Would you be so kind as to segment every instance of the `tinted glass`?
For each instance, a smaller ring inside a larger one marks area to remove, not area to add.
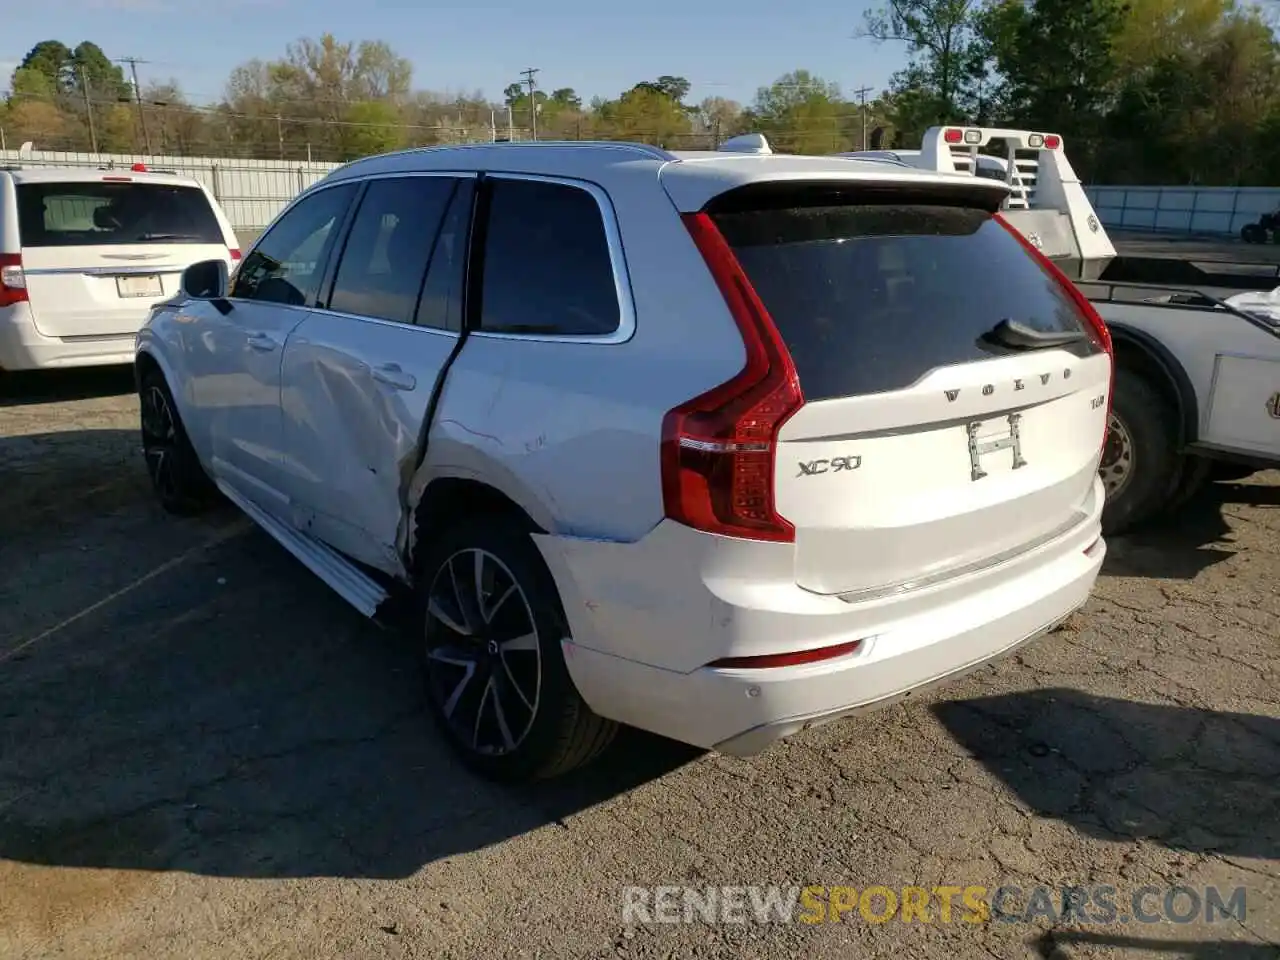
[[[343,250],[328,308],[357,315],[407,323],[412,322],[426,271],[443,218],[457,181],[443,177],[407,177],[371,181],[362,199]]]
[[[485,247],[480,328],[487,331],[571,335],[600,335],[614,332],[620,323],[620,311],[604,225],[596,199],[585,190],[567,185],[525,180],[493,180]]]
[[[302,306],[313,302],[336,232],[356,189],[354,184],[345,184],[318,191],[299,202],[274,225],[243,261],[236,273],[231,297]]]
[[[223,245],[226,241],[206,195],[199,188],[139,182],[89,182],[81,183],[23,183],[16,187],[21,242],[26,247],[53,247],[161,243],[198,243]]]
[[[469,233],[474,195],[474,180],[467,179],[458,182],[435,245],[423,290],[419,301],[416,321],[419,325],[459,331],[462,327],[463,297],[465,284]]]
[[[1010,350],[985,340],[983,335],[1006,318],[1041,331],[1088,332],[1088,322],[1069,295],[987,211],[955,206],[899,205],[888,203],[737,211],[714,217],[774,320],[794,359],[805,396],[813,400],[906,388],[936,367],[1007,355]],[[1087,337],[1071,349],[1086,352],[1096,349]]]

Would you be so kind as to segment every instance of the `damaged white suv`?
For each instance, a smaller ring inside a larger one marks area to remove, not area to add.
[[[506,143],[407,151],[360,160],[338,170],[291,202],[229,277],[222,259],[189,268],[180,298],[157,309],[136,344],[145,455],[159,498],[176,513],[203,508],[221,491],[360,611],[371,616],[402,587],[413,587],[432,710],[444,732],[472,767],[503,779],[548,776],[576,766],[605,748],[619,722],[731,754],[747,755],[807,727],[879,705],[990,660],[1045,632],[1086,602],[1104,557],[1098,465],[1108,416],[1112,362],[1107,328],[1070,283],[998,218],[1004,184],[888,163],[771,155],[765,146],[692,154],[622,143]]]

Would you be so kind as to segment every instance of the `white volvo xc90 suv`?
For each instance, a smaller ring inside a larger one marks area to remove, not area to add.
[[[504,779],[555,775],[596,755],[621,723],[742,756],[807,727],[879,705],[988,661],[1047,631],[1087,601],[1104,556],[1098,471],[1109,409],[1112,357],[1107,327],[1071,284],[999,218],[1003,183],[879,162],[774,155],[758,143],[705,154],[618,143],[503,143],[406,151],[351,162],[297,197],[262,235],[229,278],[223,259],[189,268],[180,297],[157,308],[136,342],[146,462],[164,505],[186,513],[225,495],[365,615],[412,587],[432,709],[443,731],[473,768]]]

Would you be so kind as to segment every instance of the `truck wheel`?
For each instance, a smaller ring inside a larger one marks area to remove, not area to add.
[[[171,392],[162,373],[156,369],[149,369],[142,375],[139,387],[140,421],[144,457],[152,487],[161,505],[166,511],[179,516],[188,516],[202,512],[219,500],[218,490],[205,472],[184,428]]]
[[[1163,509],[1167,513],[1173,513],[1190,501],[1209,482],[1212,465],[1212,461],[1207,458],[1195,455],[1183,456],[1179,475],[1171,494]]]
[[[463,521],[434,537],[421,558],[419,586],[424,625],[423,648],[428,698],[433,718],[463,762],[480,775],[503,782],[542,779],[562,774],[595,758],[614,738],[618,724],[595,715],[577,693],[565,663],[561,643],[568,633],[555,581],[527,534],[499,520]]]
[[[1133,371],[1121,368],[1117,370],[1107,441],[1099,469],[1107,493],[1101,524],[1106,535],[1120,534],[1150,518],[1166,505],[1180,469],[1175,414],[1163,397],[1148,381]]]
[[[1265,233],[1259,224],[1247,224],[1241,228],[1240,236],[1243,242],[1252,244],[1265,242]]]

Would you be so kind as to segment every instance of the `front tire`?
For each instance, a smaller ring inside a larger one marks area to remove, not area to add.
[[[217,490],[205,472],[184,428],[170,389],[162,373],[156,368],[143,373],[139,383],[140,421],[144,456],[151,485],[161,505],[166,511],[179,516],[188,516],[204,512],[217,501]]]
[[[460,523],[434,538],[423,552],[419,581],[423,630],[424,669],[431,715],[464,763],[480,775],[503,782],[543,779],[563,774],[597,757],[614,738],[618,725],[593,714],[572,684],[560,644],[569,634],[554,580],[529,536],[511,525],[489,519]]]
[[[1168,504],[1181,475],[1182,466],[1177,449],[1176,415],[1160,392],[1144,378],[1131,370],[1119,369],[1116,376],[1108,437],[1099,471],[1102,477],[1107,496],[1102,519],[1103,532],[1107,535],[1121,534],[1152,517]]]

